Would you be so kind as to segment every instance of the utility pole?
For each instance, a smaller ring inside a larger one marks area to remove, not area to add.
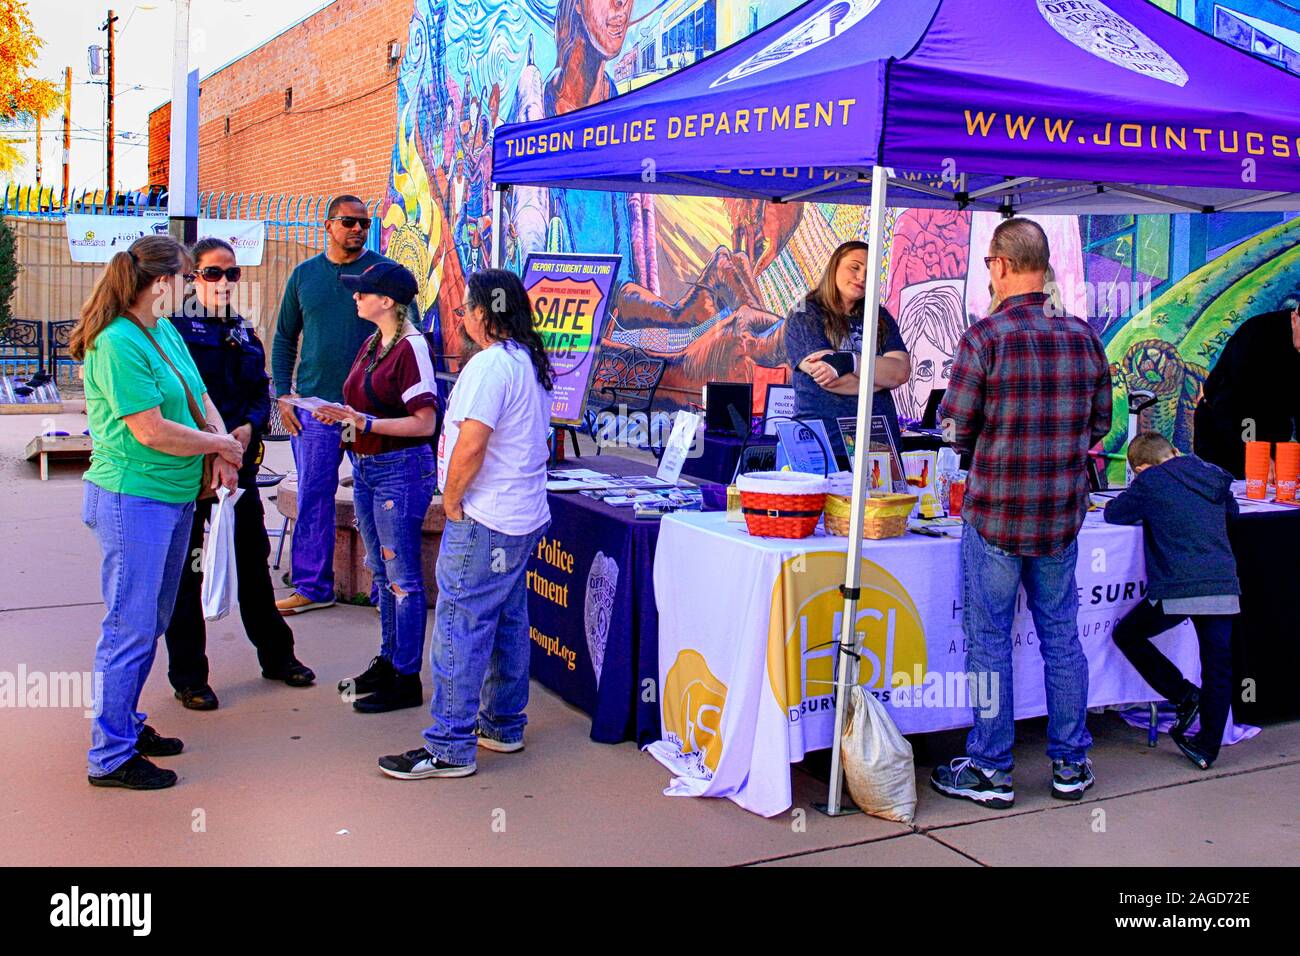
[[[62,169],[63,173],[62,194],[62,207],[67,209],[70,199],[70,157],[71,121],[72,69],[68,66],[65,70],[63,146]]]
[[[42,140],[42,118],[38,112],[35,119],[35,177],[38,194],[38,201],[39,203],[40,189],[42,182],[42,158],[41,154]]]
[[[115,23],[118,18],[114,14],[113,10],[109,9],[106,22],[100,29],[107,31],[107,94],[106,117],[106,190],[105,201],[108,202],[113,193],[115,177],[114,148],[115,131],[114,124],[115,56]]]

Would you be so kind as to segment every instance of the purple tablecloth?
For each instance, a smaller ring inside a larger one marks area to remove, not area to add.
[[[652,571],[659,532],[658,520],[636,520],[631,508],[619,509],[573,492],[547,494],[553,521],[529,563],[528,585],[532,675],[567,701],[593,716],[591,739],[612,744],[634,738],[640,745],[660,738],[657,684],[658,671],[658,618],[653,593]],[[617,475],[652,474],[655,466],[606,455],[565,464]]]

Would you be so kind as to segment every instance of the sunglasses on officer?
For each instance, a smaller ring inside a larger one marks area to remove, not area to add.
[[[186,278],[191,281],[201,278],[208,282],[217,282],[224,276],[229,283],[235,283],[240,281],[242,274],[242,269],[237,266],[224,269],[217,266],[208,266],[197,270],[193,273],[188,274]]]

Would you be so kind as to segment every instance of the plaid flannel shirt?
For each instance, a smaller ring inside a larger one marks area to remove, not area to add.
[[[1010,296],[996,313],[970,326],[959,344],[940,414],[952,444],[973,454],[962,515],[988,543],[1016,555],[1035,556],[1058,553],[1075,540],[1090,502],[1086,467],[1088,450],[1110,431],[1112,409],[1110,366],[1099,338],[1087,323],[1069,316],[1051,317],[1044,312],[1045,293]]]

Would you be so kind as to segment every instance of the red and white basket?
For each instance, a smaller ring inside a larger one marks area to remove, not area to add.
[[[741,475],[737,481],[737,487],[740,493],[742,510],[750,535],[769,537],[802,538],[810,536],[821,518],[826,498],[827,482],[824,477],[795,472],[757,472]]]

